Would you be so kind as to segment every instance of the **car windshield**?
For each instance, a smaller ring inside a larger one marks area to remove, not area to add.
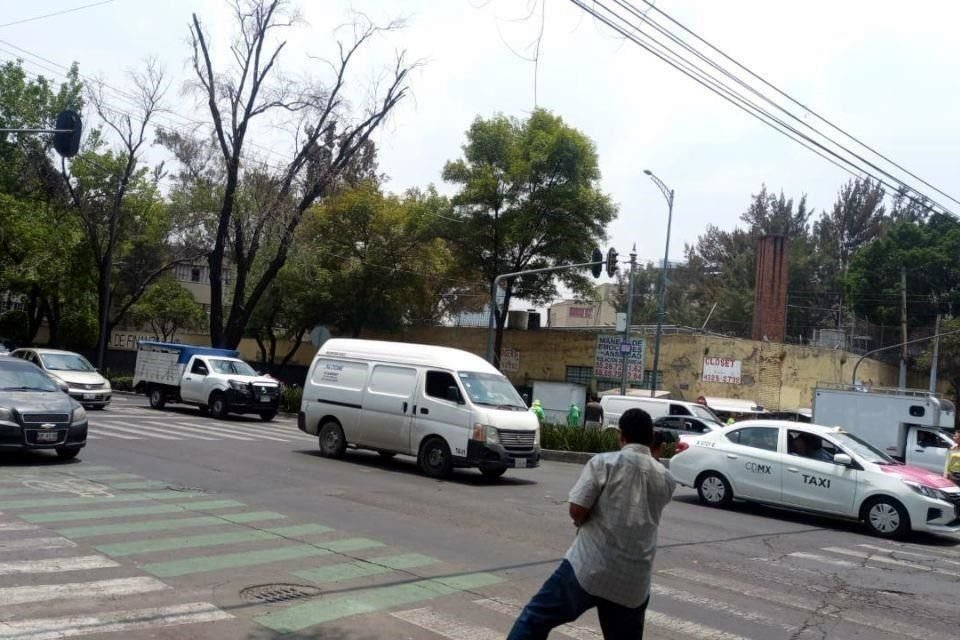
[[[706,407],[698,405],[695,405],[691,407],[694,416],[699,418],[720,424],[722,423],[719,417]]]
[[[839,444],[848,451],[866,461],[878,464],[897,464],[896,461],[883,452],[850,433],[831,433],[830,436]]]
[[[213,370],[219,373],[246,376],[257,376],[256,371],[243,361],[235,360],[213,359],[211,363]]]
[[[526,406],[519,394],[507,378],[501,375],[472,372],[459,372],[460,380],[471,400],[474,404],[490,406],[507,407],[526,410]]]
[[[66,353],[43,353],[39,354],[45,368],[51,371],[69,371],[92,372],[96,369],[82,356],[78,354]]]
[[[33,366],[0,366],[0,392],[25,391],[55,392],[60,390],[52,380],[40,370]]]

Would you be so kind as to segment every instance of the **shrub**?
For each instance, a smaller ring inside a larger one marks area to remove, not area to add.
[[[599,452],[614,451],[620,449],[617,430],[610,430],[602,431],[598,429],[572,428],[564,425],[554,424],[544,424],[541,428],[541,446],[545,449],[580,452]]]
[[[302,398],[302,388],[295,385],[293,386],[285,386],[281,392],[280,405],[280,411],[288,413],[297,413],[300,409]]]
[[[133,379],[131,376],[116,374],[112,374],[111,372],[107,372],[104,377],[105,377],[109,380],[111,387],[114,391],[133,391],[133,387],[132,385]]]

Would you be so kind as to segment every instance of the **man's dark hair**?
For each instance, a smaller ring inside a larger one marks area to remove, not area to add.
[[[619,420],[619,429],[624,440],[628,443],[650,446],[653,439],[653,424],[650,416],[645,410],[634,408],[626,411],[622,414]]]

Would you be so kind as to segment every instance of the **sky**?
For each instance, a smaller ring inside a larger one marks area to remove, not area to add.
[[[328,69],[317,58],[328,56],[354,10],[381,22],[403,17],[407,27],[378,38],[357,62],[349,94],[359,107],[398,49],[420,63],[411,77],[411,94],[377,136],[381,169],[389,176],[388,189],[394,191],[435,183],[442,192],[453,192],[439,177],[445,162],[458,157],[472,119],[502,113],[524,119],[536,105],[551,110],[595,141],[603,175],[601,187],[619,206],[619,218],[609,226],[609,242],[624,256],[635,242],[640,260],[662,260],[667,222],[665,198],[642,171],[649,168],[676,192],[669,258],[678,259],[709,223],[731,230],[761,185],[795,198],[805,194],[816,212],[831,207],[839,188],[850,175],[733,107],[633,44],[617,36],[568,0],[299,0],[303,23],[291,31],[282,70],[292,77],[324,78]],[[909,3],[859,0],[801,2],[658,0],[657,6],[755,71],[929,182],[958,197],[960,131],[953,120],[960,111],[960,39],[956,38],[960,4],[930,0]],[[75,60],[85,76],[102,78],[114,88],[128,86],[125,74],[151,55],[165,67],[170,86],[166,99],[173,113],[166,122],[183,126],[183,118],[203,117],[202,106],[182,86],[190,78],[188,28],[192,11],[199,14],[221,60],[232,26],[223,0],[117,0],[71,13],[0,28],[0,57],[22,55],[30,72],[48,75]],[[0,0],[0,24],[90,4],[97,0]],[[257,131],[257,144],[280,152],[286,140],[282,132],[266,128]],[[529,61],[541,27],[538,64]]]

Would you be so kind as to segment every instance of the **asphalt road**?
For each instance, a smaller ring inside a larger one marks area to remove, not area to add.
[[[579,465],[546,462],[540,469],[511,472],[498,484],[487,484],[477,472],[463,471],[443,482],[421,477],[412,460],[354,452],[341,462],[319,458],[315,439],[300,433],[289,417],[267,424],[248,417],[216,422],[191,409],[149,410],[143,398],[119,397],[107,411],[91,413],[91,439],[78,460],[64,464],[47,455],[0,459],[0,639],[108,638],[231,639],[311,638],[331,640],[418,639],[485,640],[504,637],[521,605],[537,589],[565,552],[574,531],[566,515],[566,494],[579,472]],[[681,489],[664,514],[646,637],[717,640],[800,638],[953,640],[960,635],[960,539],[924,535],[899,544],[867,536],[854,525],[747,505],[721,511],[698,506],[693,492]],[[594,616],[557,631],[557,638],[600,639]]]

